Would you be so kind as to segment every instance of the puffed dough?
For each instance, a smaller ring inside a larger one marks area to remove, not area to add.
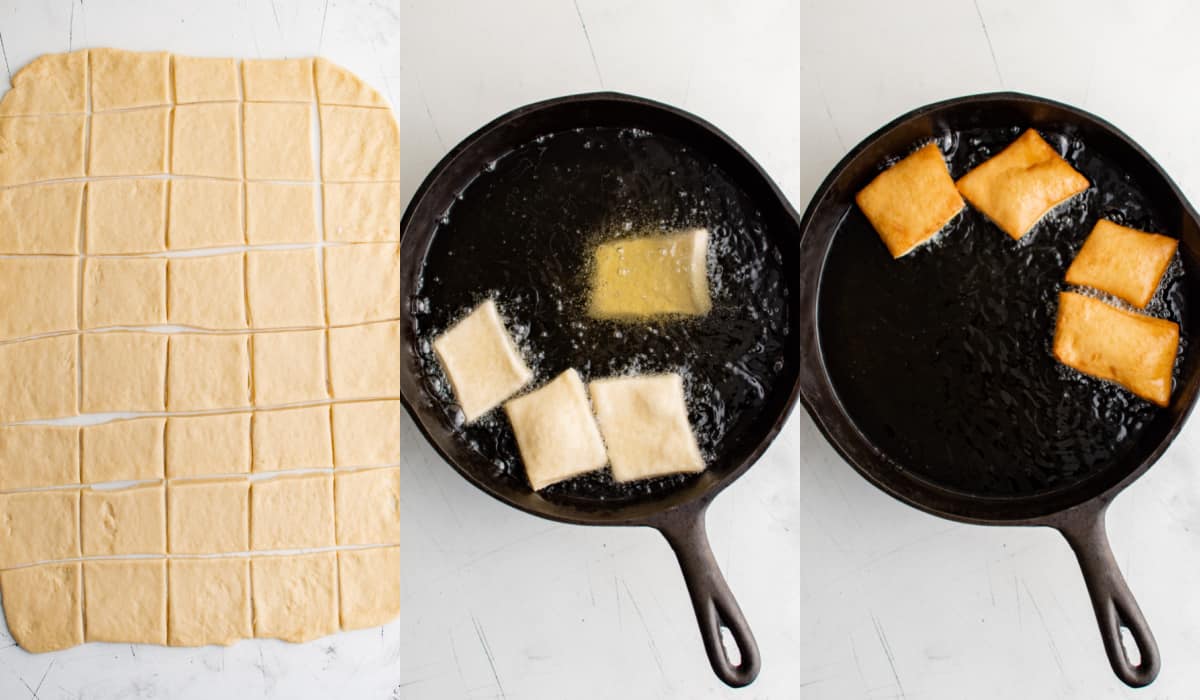
[[[505,403],[504,408],[513,429],[530,484],[537,491],[558,482],[603,468],[607,460],[604,446],[589,404],[585,387],[574,369],[568,369],[546,385]]]
[[[321,126],[321,164],[323,180],[330,181],[370,182],[375,181],[399,181],[400,148],[398,127],[390,110],[373,108],[338,106],[321,106],[319,110]]]
[[[167,258],[121,258],[89,257],[84,260],[84,279],[82,318],[84,328],[89,329],[117,326],[145,326],[166,324],[167,320]]]
[[[701,472],[705,466],[689,422],[682,380],[678,373],[631,377],[617,377],[592,381],[589,388],[616,482],[626,482],[679,473]]]
[[[455,396],[468,422],[473,422],[525,386],[532,378],[532,374],[522,358],[519,350],[508,333],[493,301],[490,298],[433,341],[433,347],[454,391]]]
[[[328,247],[324,251],[324,273],[328,319],[331,325],[346,325],[396,319],[400,314],[400,267],[398,243],[370,243]]]
[[[9,117],[0,119],[0,186],[16,185],[48,180],[83,177],[84,171],[84,152],[86,117],[82,115],[47,115],[28,117]]]
[[[249,550],[249,504],[250,482],[245,479],[232,479],[192,480],[171,481],[167,487],[168,517],[168,546],[171,554],[206,554],[240,552]]]
[[[91,255],[153,253],[162,251],[166,248],[167,182],[163,180],[145,179],[120,179],[114,180],[94,181],[88,184],[86,212],[86,252]]]
[[[337,588],[336,552],[329,552],[290,556],[253,557],[251,565],[255,636],[259,638],[276,638],[291,642],[304,642],[336,632],[339,624]]]
[[[165,559],[127,559],[123,560],[88,560],[83,563],[85,636],[88,642],[143,643],[165,645],[167,640],[167,576]]]
[[[663,315],[706,315],[711,309],[708,280],[707,254],[709,234],[704,228],[690,231],[669,235],[615,240],[600,245],[595,252],[592,275],[589,314],[598,318],[642,318]]]
[[[166,476],[170,478],[224,474],[246,473],[250,471],[251,451],[250,429],[251,413],[238,413],[192,416],[173,416],[167,419],[165,446]]]
[[[245,303],[244,270],[244,255],[239,253],[225,255],[176,257],[169,260],[167,272],[168,301],[167,318],[171,324],[218,330],[234,330],[246,328],[248,324]]]
[[[313,189],[311,185],[262,182],[247,183],[246,240],[252,245],[312,242],[319,239]]]
[[[79,428],[73,426],[26,425],[22,426],[0,427],[0,491],[50,486],[77,484],[80,478]]]
[[[262,103],[247,102],[243,104],[243,124],[246,178],[253,180],[278,180],[309,181],[313,180],[312,135],[312,121],[311,106],[303,104]]]
[[[99,111],[170,104],[170,55],[165,52],[140,52],[103,48],[90,50],[91,88],[92,110]]]
[[[329,329],[329,367],[332,397],[339,399],[355,399],[395,397],[399,395],[399,322],[386,322],[372,324]]]
[[[379,93],[351,72],[322,58],[316,58],[315,63],[315,76],[318,101],[322,104],[380,107],[388,107],[386,103]]]
[[[78,263],[76,258],[59,256],[47,257],[20,256],[0,259],[0,334],[0,341],[75,329],[77,325]]]
[[[39,653],[69,648],[83,643],[82,585],[81,566],[79,562],[48,564],[0,572],[0,595],[4,602],[4,611],[10,635],[21,648],[30,653]]]
[[[163,442],[165,419],[153,417],[118,421],[85,426],[80,430],[82,450],[81,471],[83,483],[95,484],[120,481],[161,479],[164,475],[164,457]]]
[[[163,411],[165,407],[168,338],[167,334],[128,332],[84,334],[82,341],[82,408],[85,413],[95,413],[129,411]]]
[[[67,182],[38,185],[0,190],[0,255],[42,254],[73,255],[79,253],[81,212],[83,205],[83,182]]]
[[[320,286],[321,277],[317,250],[311,249],[249,251],[247,255],[246,276],[250,324],[254,328],[318,327],[326,325]]]
[[[167,387],[167,408],[172,411],[244,407],[250,405],[250,372],[249,339],[247,335],[201,334],[174,334],[170,336]]]
[[[45,561],[80,557],[79,532],[80,518],[78,489],[70,489],[0,494],[0,570]]]
[[[329,468],[333,466],[330,413],[328,404],[308,407],[255,412],[252,419],[252,470],[256,472],[298,469]]]
[[[1099,220],[1066,273],[1066,283],[1074,285],[1095,288],[1112,294],[1139,308],[1146,308],[1176,252],[1178,240],[1164,235],[1149,233],[1122,226],[1107,220]]]
[[[92,114],[91,127],[89,146],[88,173],[93,176],[116,175],[153,175],[166,173],[168,169],[168,144],[170,136],[171,109],[167,107]]]
[[[241,151],[241,139],[238,128],[240,117],[239,105],[235,103],[208,103],[177,106],[174,111],[173,136],[170,150],[172,162],[171,172],[175,174],[221,178],[240,178],[242,174]]]
[[[81,113],[86,110],[86,78],[87,50],[66,53],[40,55],[11,77],[12,88],[0,101],[0,115],[7,116],[49,114]]]
[[[165,554],[167,530],[164,486],[160,484],[113,490],[83,489],[81,493],[81,527],[82,553],[86,557],[131,554]]]
[[[313,58],[301,58],[299,59],[247,59],[242,62],[245,98],[249,102],[311,102],[314,98],[314,81]]]
[[[252,622],[250,584],[250,560],[246,558],[206,558],[202,559],[171,559],[168,563],[168,644],[175,646],[231,645],[235,642],[252,636]]]
[[[327,241],[348,242],[378,242],[399,240],[399,224],[401,216],[400,189],[397,183],[328,183],[323,186],[324,194],[323,212],[325,237]]]
[[[882,172],[856,195],[856,203],[875,229],[894,258],[902,257],[941,231],[964,208],[964,203],[951,177],[939,147],[934,143],[929,143]]]
[[[312,474],[300,476],[287,476],[253,482],[251,489],[251,547],[255,550],[276,550],[323,547],[332,547],[335,543],[333,480],[330,474]]]
[[[239,101],[237,62],[231,58],[194,57],[173,55],[175,102],[182,104],[200,102]]]
[[[400,554],[398,546],[338,551],[340,618],[342,628],[346,630],[367,628],[382,625],[396,618],[400,612]]]
[[[0,403],[0,423],[39,419],[59,418],[78,414],[78,388],[77,376],[78,358],[78,336],[71,334],[0,345],[0,396],[5,397]]]
[[[253,403],[257,406],[271,406],[328,399],[325,352],[326,346],[324,330],[280,332],[258,333],[253,335],[251,341],[253,392]]]
[[[170,200],[167,237],[167,247],[172,250],[235,246],[241,246],[246,242],[243,230],[243,201],[242,186],[240,182],[205,179],[172,179],[170,183]]]
[[[395,464],[400,461],[400,402],[395,400],[347,403],[337,403],[332,406],[332,421],[334,464],[338,467],[378,466]]]
[[[399,544],[400,532],[400,512],[399,507],[400,473],[398,467],[336,473],[334,487],[335,493],[336,539],[338,545]]]

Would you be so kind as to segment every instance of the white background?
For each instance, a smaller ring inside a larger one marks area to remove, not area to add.
[[[802,419],[800,539],[803,562],[801,672],[805,699],[962,698],[1200,698],[1200,425],[1189,424],[1162,460],[1114,502],[1107,521],[1116,556],[1156,635],[1164,661],[1158,682],[1142,692],[1127,689],[1110,673],[1084,586],[1072,554],[1056,532],[953,524],[909,509],[868,484],[834,454],[806,415]],[[804,0],[802,11],[802,200],[805,204],[844,152],[887,121],[921,104],[958,95],[1004,89],[1025,91],[1072,103],[1108,119],[1144,145],[1196,202],[1200,200],[1200,44],[1195,39],[1200,6],[1187,2],[924,0],[920,2],[864,2],[860,0]]]

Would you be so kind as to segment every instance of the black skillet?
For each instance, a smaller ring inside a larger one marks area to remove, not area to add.
[[[798,291],[799,219],[777,187],[748,154],[715,127],[681,110],[628,95],[601,93],[559,98],[517,109],[483,127],[451,151],[424,181],[402,217],[402,400],[417,425],[436,450],[467,480],[509,505],[541,517],[574,524],[650,526],[662,532],[677,555],[713,670],[728,685],[743,686],[755,680],[761,660],[752,634],[712,555],[705,531],[704,514],[710,501],[754,463],[782,427],[798,392]],[[690,415],[708,466],[701,475],[662,478],[630,488],[614,484],[606,473],[574,479],[535,494],[528,486],[510,430],[500,411],[465,427],[428,342],[486,296],[494,296],[535,371],[534,386],[574,366],[586,379],[629,371],[684,371]],[[582,305],[590,250],[598,241],[650,228],[667,230],[707,225],[712,233],[713,310],[705,320],[626,326],[589,320]],[[725,650],[720,628],[730,631],[738,654]]]
[[[821,186],[804,216],[801,258],[801,400],[832,445],[862,476],[903,502],[944,518],[979,524],[1049,526],[1061,531],[1078,557],[1112,669],[1127,685],[1144,686],[1156,678],[1161,660],[1152,633],[1119,570],[1105,534],[1105,510],[1112,499],[1158,459],[1181,428],[1196,398],[1200,375],[1194,353],[1181,352],[1170,406],[1161,410],[1114,387],[1058,366],[1050,352],[1057,297],[1066,267],[1099,216],[1181,238],[1180,252],[1148,311],[1181,322],[1184,349],[1196,340],[1186,312],[1200,282],[1200,221],[1178,188],[1144,150],[1109,123],[1071,106],[1019,94],[1003,93],[965,97],[923,107],[894,120],[853,148]],[[933,139],[939,143],[956,178],[1014,139],[1026,127],[1037,128],[1094,186],[1053,214],[1016,243],[969,206],[938,243],[893,262],[852,197],[890,161]],[[1121,640],[1121,627],[1130,632],[1141,660],[1129,658]]]

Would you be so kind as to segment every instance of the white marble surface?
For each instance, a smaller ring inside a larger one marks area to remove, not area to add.
[[[1115,553],[1156,635],[1164,662],[1158,682],[1142,692],[1127,689],[1111,674],[1077,565],[1061,537],[1051,530],[975,527],[936,519],[898,503],[863,480],[835,454],[806,415],[801,420],[801,503],[798,532],[802,558],[800,672],[806,698],[1194,698],[1200,688],[1200,428],[1193,419],[1156,467],[1115,500],[1107,521]],[[1200,23],[1200,6],[1185,2],[933,0],[888,3],[857,0],[804,0],[802,10],[802,139],[801,200],[805,203],[845,151],[887,121],[921,104],[963,94],[1008,89],[1054,97],[1097,113],[1139,140],[1195,201],[1200,201],[1200,137],[1195,117],[1200,108],[1200,48],[1193,31]]]

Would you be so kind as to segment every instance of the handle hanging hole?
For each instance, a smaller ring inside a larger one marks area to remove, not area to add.
[[[728,627],[721,625],[719,629],[722,643],[726,658],[732,666],[737,667],[741,665],[741,650],[734,637],[732,632]]]
[[[1140,666],[1141,662],[1141,650],[1134,637],[1132,632],[1128,627],[1121,625],[1119,629],[1123,652],[1128,662],[1134,667]]]

